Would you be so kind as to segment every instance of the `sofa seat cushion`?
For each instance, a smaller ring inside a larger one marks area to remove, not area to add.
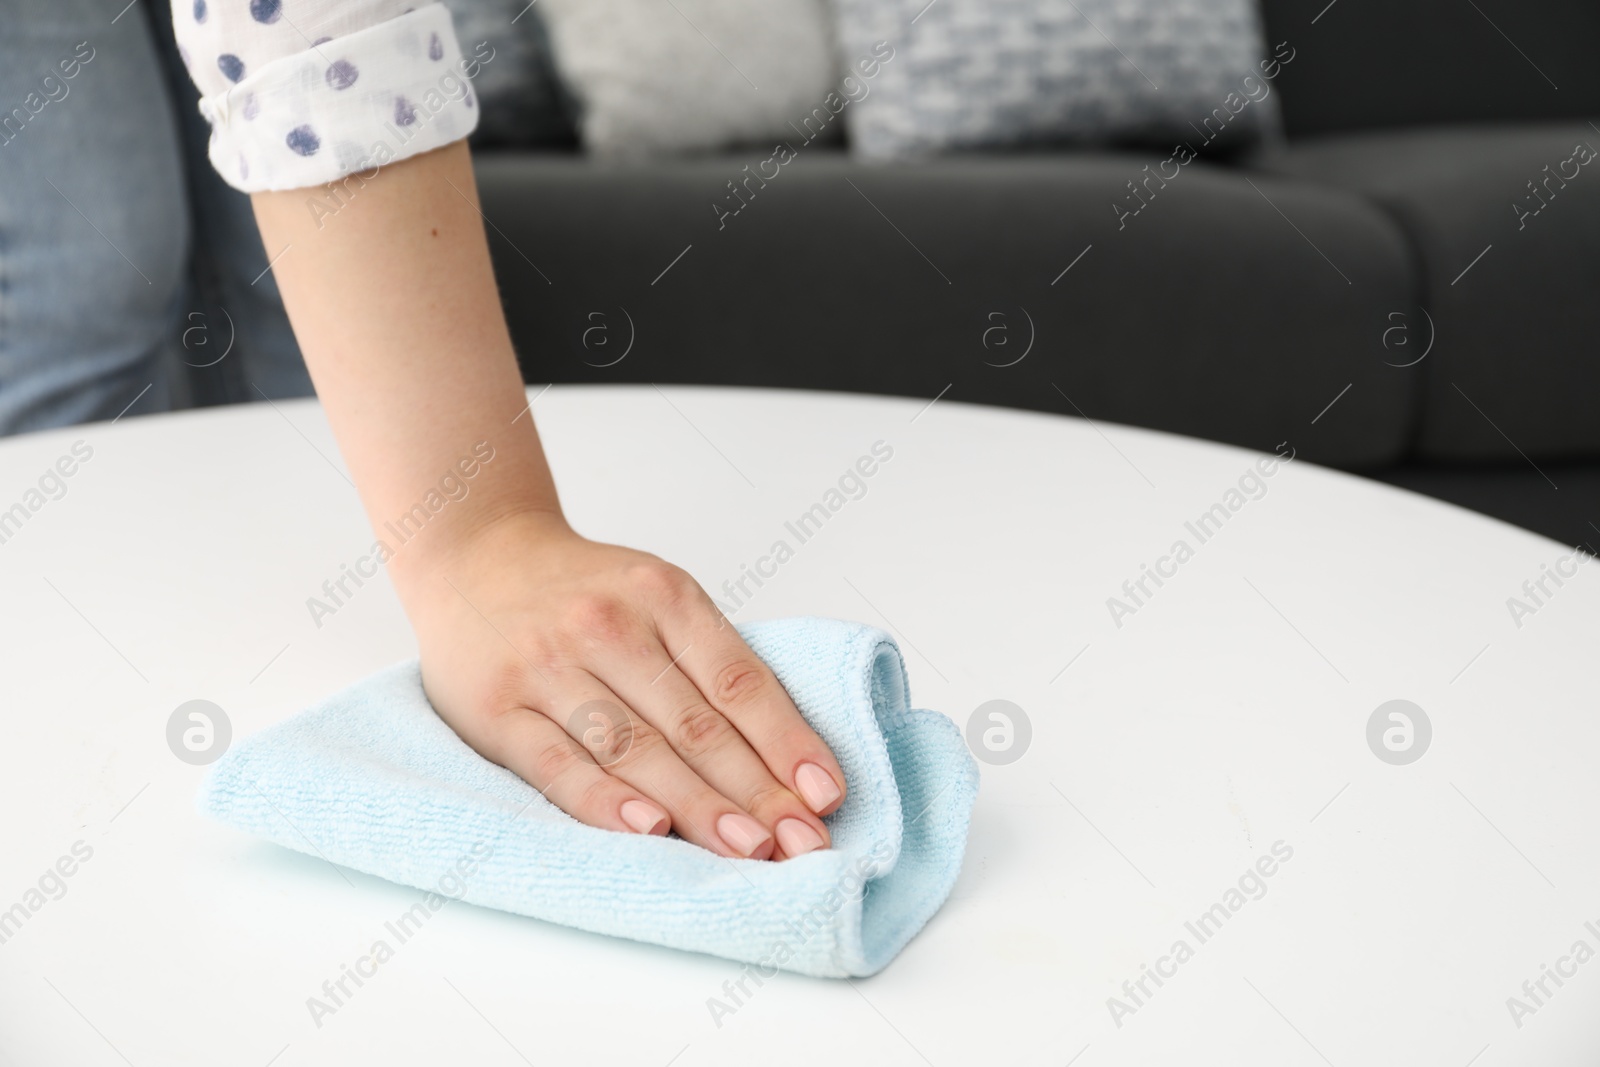
[[[1270,450],[1287,439],[1300,455],[1350,468],[1399,459],[1412,433],[1415,378],[1384,365],[1384,314],[1415,299],[1406,243],[1390,219],[1357,194],[1298,180],[1246,174],[1202,161],[1174,163],[1171,155],[1051,154],[952,157],[927,166],[869,165],[796,139],[787,163],[757,152],[629,166],[529,153],[482,157],[477,169],[503,296],[528,381],[711,383],[845,390],[997,404],[1158,428]]]
[[[1433,350],[1420,365],[1424,396],[1418,443],[1420,456],[1443,459],[1516,459],[1600,454],[1600,426],[1595,397],[1600,394],[1600,298],[1600,130],[1586,122],[1565,122],[1443,127],[1305,139],[1253,159],[1254,166],[1366,195],[1392,215],[1415,248],[1427,311],[1435,332]]]

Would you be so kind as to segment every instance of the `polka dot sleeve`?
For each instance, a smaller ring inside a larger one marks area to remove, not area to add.
[[[179,51],[201,94],[200,111],[213,127],[208,156],[229,185],[246,192],[316,187],[466,138],[477,125],[477,108],[470,81],[493,54],[464,58],[455,38],[449,11],[440,3],[401,8],[402,0],[172,0]]]

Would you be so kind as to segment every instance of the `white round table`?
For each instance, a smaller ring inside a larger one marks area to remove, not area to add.
[[[709,388],[553,387],[534,405],[571,519],[587,535],[649,549],[688,568],[713,592],[751,566],[879,440],[894,453],[740,608],[736,620],[818,613],[888,628],[906,653],[915,703],[966,721],[987,700],[1014,701],[1032,724],[1029,745],[991,753],[963,873],[945,909],[884,974],[854,983],[779,976],[718,1021],[706,1006],[741,969],[726,961],[593,936],[458,903],[444,908],[332,1014],[314,1021],[306,1002],[371,947],[419,893],[252,840],[197,817],[191,801],[204,770],[174,758],[167,719],[186,700],[216,701],[242,737],[415,650],[396,597],[381,578],[316,625],[305,602],[372,542],[320,408],[306,401],[124,420],[0,443],[0,509],[23,503],[0,548],[0,627],[7,726],[0,767],[6,830],[0,870],[0,1064],[674,1064],[1332,1064],[1593,1064],[1600,1047],[1600,966],[1576,945],[1600,952],[1600,719],[1596,715],[1600,574],[1548,540],[1443,504],[1291,460],[1252,480],[1259,455],[1150,431],[954,403]],[[1374,748],[1368,720],[1393,699],[1422,712],[1380,721]],[[27,494],[81,440],[72,475]],[[1289,427],[1285,455],[1317,429]],[[1576,576],[1530,586],[1558,565]]]

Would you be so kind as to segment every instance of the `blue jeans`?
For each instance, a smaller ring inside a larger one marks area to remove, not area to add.
[[[312,390],[255,226],[248,198],[221,183],[204,155],[209,131],[195,109],[196,94],[178,59],[168,26],[167,0],[141,0],[117,16],[102,0],[20,0],[0,36],[0,435],[198,405],[308,395]]]

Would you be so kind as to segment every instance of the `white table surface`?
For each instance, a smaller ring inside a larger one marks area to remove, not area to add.
[[[0,443],[0,509],[11,505],[77,439],[94,455],[0,552],[0,628],[7,731],[0,749],[0,910],[13,906],[80,840],[93,854],[0,948],[0,1064],[631,1064],[958,1064],[1591,1065],[1600,1051],[1600,961],[1588,961],[1518,1026],[1506,1001],[1600,926],[1600,721],[1595,717],[1600,568],[1584,569],[1517,628],[1505,602],[1566,552],[1560,545],[1459,509],[1295,461],[1284,467],[1119,630],[1105,602],[1168,546],[1257,459],[1245,451],[1137,429],[957,404],[749,390],[555,387],[535,405],[570,516],[583,533],[656,551],[715,588],[758,555],[880,438],[895,455],[735,618],[820,614],[872,621],[895,632],[907,656],[915,703],[966,719],[985,700],[1014,700],[1032,720],[1032,745],[1013,764],[985,767],[964,873],[944,910],[885,973],[857,983],[778,977],[717,1027],[705,1003],[740,966],[451,903],[318,1028],[305,1004],[420,894],[255,841],[198,818],[191,801],[204,770],[175,759],[164,733],[176,705],[200,697],[220,704],[241,737],[414,650],[398,601],[380,580],[316,629],[305,600],[372,542],[319,407],[301,402],[126,420]],[[1365,726],[1375,707],[1398,697],[1425,709],[1435,735],[1420,761],[1394,767],[1369,751]],[[1203,945],[1184,930],[1280,839],[1294,855]],[[1106,1002],[1183,937],[1195,953],[1119,1027]]]

